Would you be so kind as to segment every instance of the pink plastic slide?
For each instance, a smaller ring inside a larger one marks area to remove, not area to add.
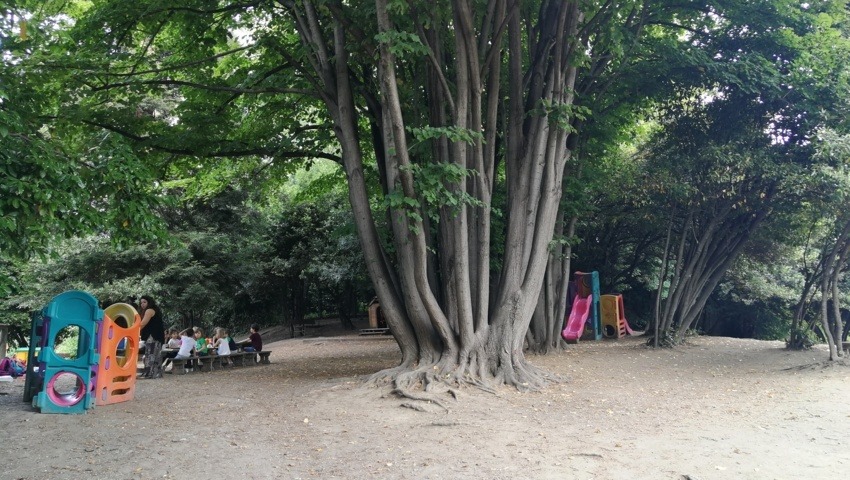
[[[573,304],[570,314],[565,327],[562,332],[562,336],[567,343],[577,343],[583,332],[585,324],[589,314],[592,296],[589,296],[584,298],[576,297]]]

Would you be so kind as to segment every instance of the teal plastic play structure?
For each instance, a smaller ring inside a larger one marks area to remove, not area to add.
[[[104,313],[94,296],[82,291],[67,291],[53,298],[43,310],[33,316],[24,393],[24,402],[30,402],[43,413],[65,413],[76,414],[83,413],[94,406],[95,401],[93,376],[96,375],[99,356],[96,350],[98,326],[103,319]],[[78,340],[76,355],[61,355],[56,352],[56,347],[66,335],[77,334]]]

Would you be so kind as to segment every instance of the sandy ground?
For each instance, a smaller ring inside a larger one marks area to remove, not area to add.
[[[399,351],[392,338],[348,336],[280,340],[267,345],[273,352],[269,365],[139,381],[134,401],[96,408],[83,415],[41,415],[22,402],[23,380],[0,384],[0,453],[4,462],[1,479],[214,479],[223,478],[286,479],[365,478],[388,479],[817,479],[849,478],[850,466],[850,366],[822,366],[827,356],[822,346],[808,352],[789,352],[778,342],[701,337],[678,349],[654,351],[643,346],[643,338],[581,343],[558,355],[529,357],[532,362],[564,376],[565,382],[528,395],[504,388],[495,395],[464,389],[458,401],[448,400],[449,409],[421,412],[399,406],[403,402],[378,388],[362,386],[365,376],[398,363]]]

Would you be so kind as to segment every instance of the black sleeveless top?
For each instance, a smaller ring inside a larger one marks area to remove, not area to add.
[[[145,343],[150,335],[157,341],[161,343],[165,343],[164,325],[161,314],[158,308],[154,310],[155,314],[148,323],[141,330],[141,341]]]

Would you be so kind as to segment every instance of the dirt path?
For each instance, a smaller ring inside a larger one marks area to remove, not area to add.
[[[0,385],[0,451],[6,467],[0,479],[76,479],[84,477],[111,479],[296,478],[457,479],[744,479],[845,478],[850,467],[850,366],[813,367],[827,357],[822,348],[806,352],[787,352],[781,343],[723,338],[697,338],[679,349],[655,351],[642,346],[642,338],[582,343],[557,356],[531,357],[531,361],[565,377],[566,381],[534,395],[505,389],[494,395],[468,390],[445,411],[421,412],[399,407],[402,401],[361,385],[364,376],[395,365],[400,355],[393,339],[350,336],[277,341],[270,344],[272,365],[139,382],[135,401],[97,408],[84,415],[49,415],[36,413],[22,401],[23,379]]]

